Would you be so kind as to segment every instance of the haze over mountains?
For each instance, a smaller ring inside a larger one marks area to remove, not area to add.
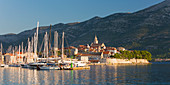
[[[68,45],[77,46],[81,44],[89,44],[94,40],[94,36],[97,35],[99,40],[99,43],[105,43],[107,47],[108,46],[112,46],[117,47],[122,46],[128,49],[137,50],[147,50],[151,52],[154,58],[155,57],[170,57],[170,0],[166,0],[163,2],[155,5],[145,9],[132,13],[118,13],[105,17],[102,18],[97,16],[93,18],[83,22],[79,22],[64,24],[60,23],[52,26],[52,36],[54,31],[58,31],[61,38],[61,34],[64,30],[65,33],[67,46]],[[4,46],[4,48],[8,48],[9,44],[14,46],[20,44],[23,40],[26,44],[27,43],[27,39],[28,37],[32,37],[35,31],[35,27],[34,29],[21,32],[22,33],[16,34],[0,35],[0,42],[2,42]],[[49,26],[42,26],[44,27],[40,27],[39,34],[39,47],[46,31],[49,32]],[[52,38],[53,40],[53,35]]]

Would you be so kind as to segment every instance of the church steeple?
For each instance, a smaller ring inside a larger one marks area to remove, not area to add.
[[[98,40],[96,35],[95,34],[94,44],[98,44]]]

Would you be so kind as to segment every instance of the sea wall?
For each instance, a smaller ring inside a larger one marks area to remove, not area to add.
[[[112,58],[108,58],[107,60],[106,58],[106,63],[109,64],[138,64],[140,63],[143,64],[141,63],[145,64],[150,63],[145,59],[129,59],[131,60],[127,59],[120,59]]]

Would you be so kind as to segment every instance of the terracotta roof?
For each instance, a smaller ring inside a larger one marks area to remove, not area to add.
[[[105,52],[102,53],[104,54],[109,54],[111,52],[107,51]]]
[[[100,50],[100,52],[104,52],[106,50]]]
[[[66,47],[63,49],[75,49],[77,47],[71,46],[70,47]]]
[[[81,54],[81,56],[101,56],[98,54]]]
[[[70,48],[75,49],[77,47],[71,46],[70,47]]]
[[[18,54],[20,53],[19,52],[15,52]],[[21,51],[20,54],[23,54],[22,53]]]
[[[125,50],[125,48],[123,47],[119,47],[116,49],[121,50]]]
[[[87,54],[79,53],[75,55],[84,56],[100,56],[100,54]]]
[[[88,47],[85,45],[79,45],[79,47],[84,48]]]
[[[107,50],[118,50],[114,47],[106,47]]]
[[[89,51],[94,51],[96,49],[89,49]]]
[[[78,48],[78,50],[85,50],[85,48]]]
[[[7,53],[4,55],[8,55],[13,56],[13,54],[11,53]]]
[[[81,55],[83,53],[78,53],[75,55]]]

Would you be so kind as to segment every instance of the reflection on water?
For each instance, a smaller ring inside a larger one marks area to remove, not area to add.
[[[13,67],[5,68],[0,68],[0,84],[15,85],[21,85],[25,84],[32,85],[47,85],[66,84],[170,84],[170,64],[154,64],[150,65],[118,65],[120,66],[113,65],[105,66],[107,65],[97,66],[91,66],[91,69],[89,70],[49,70],[40,71],[28,69],[18,68]]]

